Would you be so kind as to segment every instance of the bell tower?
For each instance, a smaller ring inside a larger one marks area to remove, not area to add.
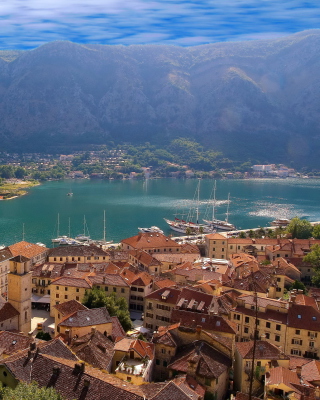
[[[23,256],[17,256],[9,260],[10,273],[8,275],[8,302],[20,313],[19,318],[19,330],[26,334],[31,331],[31,301],[32,279],[32,273],[30,270],[30,259]]]

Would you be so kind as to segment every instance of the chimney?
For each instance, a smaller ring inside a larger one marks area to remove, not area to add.
[[[202,326],[201,325],[197,325],[196,328],[196,332],[199,336],[202,330]]]
[[[296,372],[299,378],[301,378],[302,366],[296,366]]]
[[[92,326],[91,329],[91,335],[94,335],[96,331],[96,326]]]
[[[85,372],[85,362],[81,361],[80,364],[82,374],[83,373]]]
[[[32,351],[36,349],[36,344],[33,340],[33,342],[30,342],[30,351]]]
[[[71,340],[70,330],[68,329],[66,329],[65,332],[65,339],[68,344],[70,344]]]
[[[53,370],[52,372],[54,376],[55,376],[59,375],[60,369],[61,368],[57,365],[55,365],[53,366]]]

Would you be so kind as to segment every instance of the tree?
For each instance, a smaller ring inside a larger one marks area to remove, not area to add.
[[[117,316],[124,330],[127,331],[131,329],[132,325],[127,303],[124,297],[117,298],[114,292],[109,295],[106,295],[105,291],[94,287],[91,291],[86,291],[82,302],[85,306],[89,308],[93,308],[106,307],[111,317],[112,316]]]
[[[63,400],[60,394],[58,394],[54,388],[49,388],[41,387],[43,388],[38,387],[37,383],[33,382],[30,384],[20,382],[15,389],[8,387],[0,387],[0,399],[3,400]]]
[[[287,233],[291,234],[292,238],[305,239],[310,238],[312,235],[312,226],[310,222],[306,220],[295,217],[290,222],[286,230]]]
[[[36,336],[36,338],[43,340],[48,341],[52,339],[49,333],[47,332],[39,331]]]
[[[320,225],[315,225],[312,232],[312,237],[316,239],[320,239]]]
[[[311,247],[311,252],[304,257],[303,260],[306,263],[310,264],[314,270],[314,274],[312,278],[312,283],[316,285],[318,287],[320,287],[320,245],[316,244]]]
[[[295,280],[295,282],[291,285],[289,289],[290,291],[294,289],[303,290],[304,295],[305,294],[307,293],[307,289],[305,285],[301,281]]]

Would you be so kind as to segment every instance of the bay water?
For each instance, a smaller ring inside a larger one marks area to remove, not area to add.
[[[196,205],[198,200],[194,197],[197,185],[197,179],[182,180],[174,179],[156,179],[147,181],[137,180],[112,181],[92,180],[71,180],[48,182],[28,190],[28,194],[19,198],[0,202],[0,244],[8,245],[22,240],[24,227],[24,240],[35,243],[40,241],[51,247],[51,239],[57,236],[57,222],[59,213],[60,225],[60,235],[69,235],[69,222],[71,237],[84,232],[84,215],[91,239],[103,239],[103,215],[105,209],[106,217],[106,230],[107,240],[118,242],[122,239],[137,234],[139,227],[148,227],[155,225],[164,230],[165,234],[172,233],[162,218],[174,218],[174,213],[179,212],[178,216],[186,219],[188,210]],[[267,226],[274,218],[291,218],[295,216],[306,218],[311,221],[320,221],[320,179],[250,179],[246,180],[217,180],[215,218],[225,219],[226,215],[228,194],[230,192],[229,219],[237,228],[247,229],[260,226]],[[202,180],[200,191],[200,219],[204,217],[205,212],[212,213],[212,196],[213,180]],[[74,196],[67,196],[71,191]],[[182,210],[185,214],[181,215]]]

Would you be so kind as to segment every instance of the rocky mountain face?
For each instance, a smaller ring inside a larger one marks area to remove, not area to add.
[[[30,51],[18,52],[0,51],[0,138],[3,149],[37,148],[43,146],[62,144],[71,146],[75,143],[102,143],[108,140],[138,142],[145,140],[164,143],[175,137],[193,137],[205,145],[221,151],[228,156],[240,159],[267,159],[271,161],[301,161],[314,158],[320,147],[320,30],[312,30],[274,40],[243,42],[221,43],[185,48],[173,46],[151,45],[118,46],[82,45],[69,42],[52,42]]]

